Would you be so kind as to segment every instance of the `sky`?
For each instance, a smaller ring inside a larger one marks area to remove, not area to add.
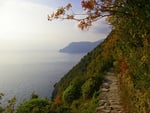
[[[52,21],[52,22],[47,20],[47,15],[51,13],[56,10],[56,8],[71,2],[73,5],[73,10],[77,11],[77,12],[81,10],[80,1],[80,0],[73,1],[73,0],[39,0],[0,0],[0,51],[13,50],[54,50],[52,49],[58,50],[69,44],[70,42],[85,41],[94,41],[99,40],[106,37],[110,31],[110,27],[108,25],[105,21],[105,19],[103,19],[95,23],[89,30],[81,31],[77,26],[77,22],[73,21],[66,21],[58,20]]]

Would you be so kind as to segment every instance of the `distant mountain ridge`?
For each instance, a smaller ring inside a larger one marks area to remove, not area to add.
[[[98,45],[103,41],[103,40],[104,39],[93,42],[85,41],[77,42],[73,42],[71,43],[67,46],[62,49],[59,50],[59,52],[66,53],[87,53],[91,51]]]

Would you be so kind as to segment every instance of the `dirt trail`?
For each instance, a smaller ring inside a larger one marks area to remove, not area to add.
[[[117,78],[118,77],[114,76],[114,73],[108,72],[103,83],[101,88],[100,95],[99,107],[96,109],[96,113],[126,113],[123,110],[122,105],[120,100],[119,91]]]

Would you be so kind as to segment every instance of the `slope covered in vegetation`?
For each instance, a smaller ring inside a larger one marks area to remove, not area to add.
[[[99,94],[99,89],[102,81],[105,74],[109,69],[113,67],[114,71],[118,77],[120,84],[121,95],[125,110],[131,113],[145,113],[149,112],[150,108],[150,82],[149,84],[150,78],[150,52],[149,40],[141,40],[133,39],[130,35],[125,32],[112,31],[104,42],[93,50],[93,51],[84,57],[78,65],[77,65],[60,80],[55,86],[55,90],[54,92],[55,98],[59,98],[62,103],[66,105],[75,111],[79,108],[80,113],[92,113],[93,109],[97,104],[97,94]],[[93,99],[95,104],[92,103]],[[76,106],[77,108],[73,107]]]
[[[62,78],[59,82],[55,84],[55,89],[53,93],[54,103],[59,100],[59,104],[62,104],[67,106],[75,112],[78,113],[79,111],[85,113],[91,112],[94,110],[98,103],[99,89],[102,82],[104,76],[107,71],[112,67],[113,67],[114,58],[113,57],[113,52],[115,47],[116,39],[112,37],[113,31],[104,42],[98,46],[91,52],[89,53],[81,59],[82,60]],[[110,42],[114,42],[113,44],[109,44]]]

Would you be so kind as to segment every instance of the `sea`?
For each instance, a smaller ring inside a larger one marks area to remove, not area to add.
[[[69,54],[61,53],[57,51],[44,51],[41,50],[37,51],[1,51],[0,54],[0,93],[4,93],[4,96],[2,100],[1,100],[3,105],[6,105],[8,100],[13,97],[15,96],[17,98],[17,102],[15,103],[19,104],[30,97],[33,92],[39,95],[39,97],[47,98],[51,98],[51,95],[54,88],[54,84],[60,80],[68,71],[76,65],[85,54]]]

